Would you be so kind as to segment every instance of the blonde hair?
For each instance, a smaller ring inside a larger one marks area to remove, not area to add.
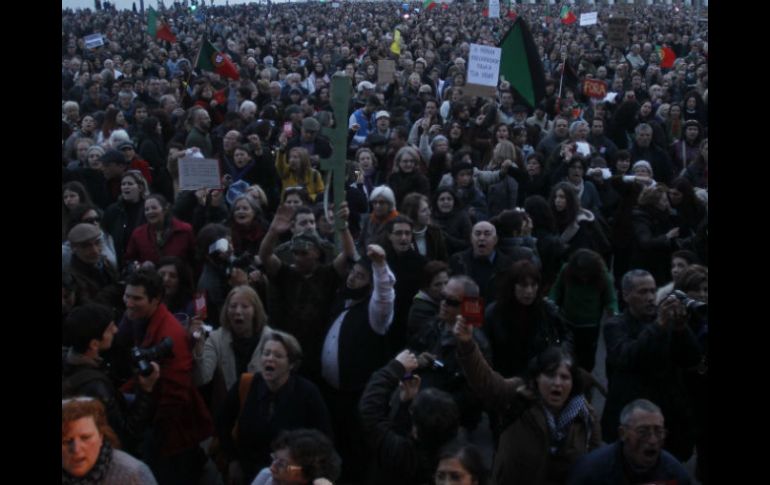
[[[228,309],[230,302],[235,295],[241,294],[245,296],[254,309],[254,313],[253,328],[256,335],[259,335],[267,324],[268,318],[263,305],[259,296],[254,289],[247,285],[241,285],[234,288],[229,292],[223,305],[220,314],[220,318],[221,326],[231,331],[231,324],[228,315]]]

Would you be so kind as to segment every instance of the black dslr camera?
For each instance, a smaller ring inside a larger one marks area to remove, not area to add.
[[[708,310],[708,304],[704,302],[692,299],[685,293],[680,290],[674,290],[672,294],[681,302],[684,304],[688,311],[690,313],[694,314],[699,317],[703,317],[707,316]]]
[[[162,339],[159,343],[152,347],[144,349],[136,346],[131,349],[131,357],[134,364],[138,369],[139,374],[146,377],[152,374],[153,368],[150,363],[152,361],[158,362],[165,358],[173,356],[173,340],[167,336]]]
[[[256,262],[255,264],[254,256],[248,252],[244,252],[243,254],[237,257],[233,256],[231,258],[226,271],[228,276],[231,274],[232,270],[237,268],[242,270],[248,274],[257,269]]]

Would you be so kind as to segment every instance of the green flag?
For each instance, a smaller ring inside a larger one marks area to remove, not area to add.
[[[522,18],[518,17],[501,41],[500,46],[502,50],[501,55],[500,75],[505,78],[524,100],[533,108],[545,95],[545,80],[544,69],[532,36],[526,24]]]
[[[176,42],[176,38],[168,26],[160,20],[155,10],[151,7],[149,7],[147,16],[148,19],[147,32],[152,38],[165,40],[171,43]]]
[[[204,38],[195,67],[205,71],[215,72],[220,75],[235,80],[240,80],[239,71],[229,58],[224,54],[217,50],[215,46],[211,44],[208,40]]]

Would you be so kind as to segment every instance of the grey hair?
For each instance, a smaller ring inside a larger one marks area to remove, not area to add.
[[[628,427],[632,414],[638,409],[650,413],[662,414],[660,407],[646,399],[636,399],[625,406],[622,410],[620,416],[620,424],[625,427]]]
[[[466,275],[455,275],[450,277],[450,281],[454,280],[460,282],[463,286],[463,293],[465,297],[477,298],[480,294],[480,290],[478,285],[473,279]]]
[[[257,106],[253,101],[249,100],[244,100],[241,104],[239,108],[239,112],[242,113],[248,108],[253,108],[254,112],[258,111],[257,110]]]
[[[637,136],[641,134],[642,131],[653,131],[652,127],[649,124],[645,123],[641,123],[637,125],[635,129],[635,133]]]
[[[570,136],[573,136],[579,127],[584,126],[589,128],[590,130],[590,127],[587,122],[582,120],[579,120],[572,123],[569,128],[569,132]]]
[[[634,269],[625,273],[622,279],[622,290],[624,294],[630,292],[633,288],[635,280],[644,277],[652,277],[651,273],[645,270],[641,269]]]

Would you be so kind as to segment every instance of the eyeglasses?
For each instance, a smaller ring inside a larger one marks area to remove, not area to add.
[[[645,426],[641,426],[636,428],[633,428],[633,432],[638,435],[640,439],[646,440],[654,435],[658,440],[663,440],[667,435],[667,429],[660,427]]]
[[[293,472],[299,472],[302,470],[302,466],[296,465],[290,465],[286,460],[276,457],[275,453],[271,453],[270,457],[272,461],[272,464],[278,472],[288,471]]]
[[[390,204],[386,201],[384,200],[374,200],[370,202],[373,204],[371,205],[386,205]]]
[[[98,217],[93,217],[91,218],[85,218],[80,221],[83,223],[87,223],[96,224],[100,222],[102,220]]]
[[[448,305],[454,307],[459,307],[462,303],[462,302],[456,299],[447,297],[446,295],[441,295],[443,301]]]

